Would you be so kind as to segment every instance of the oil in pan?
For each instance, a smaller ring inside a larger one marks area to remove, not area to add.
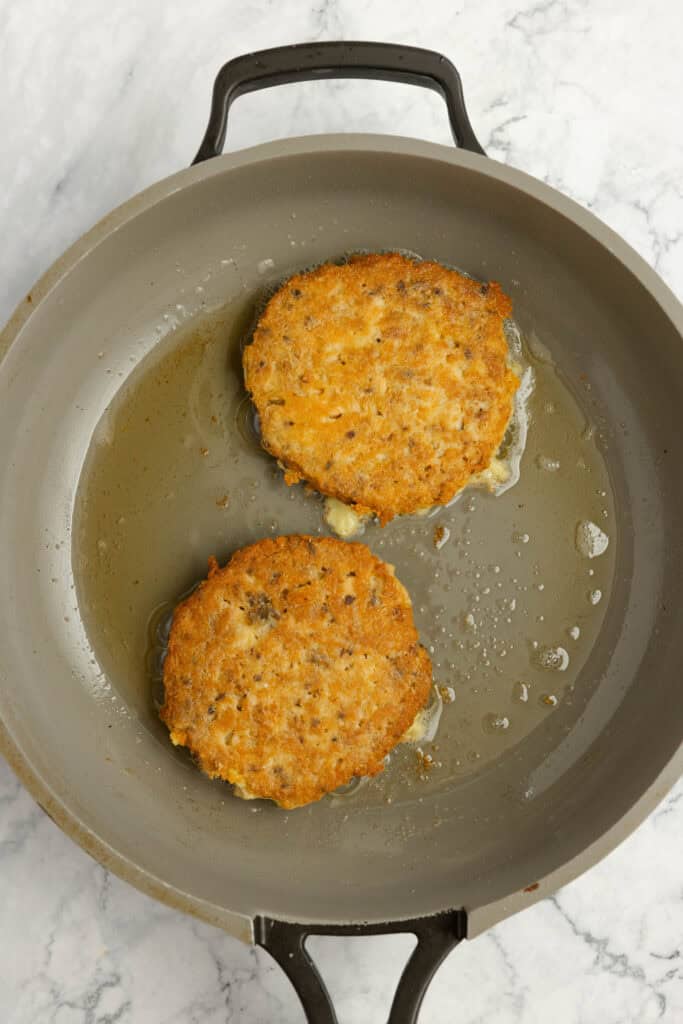
[[[484,487],[468,487],[449,507],[380,525],[368,523],[362,539],[377,555],[394,564],[413,601],[416,624],[433,660],[435,685],[430,726],[424,736],[396,748],[383,775],[346,789],[343,812],[376,803],[411,801],[454,786],[494,765],[502,754],[543,728],[547,752],[573,728],[599,681],[585,668],[609,603],[617,544],[613,498],[598,425],[587,418],[581,384],[574,394],[537,340],[516,353],[533,374],[534,386],[526,400],[526,445],[518,444],[519,472],[493,494]],[[260,447],[256,422],[241,380],[241,350],[254,318],[254,298],[220,309],[162,341],[132,374],[105,414],[94,436],[76,497],[74,567],[82,615],[99,665],[128,706],[176,758],[187,756],[172,747],[158,718],[163,638],[173,604],[204,575],[210,554],[225,562],[235,549],[267,535],[301,532],[326,534],[322,500],[299,486],[288,489],[276,464]]]

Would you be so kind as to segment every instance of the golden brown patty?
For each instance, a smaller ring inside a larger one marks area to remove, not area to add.
[[[448,502],[473,476],[488,466],[500,445],[512,411],[512,398],[520,381],[509,367],[503,321],[511,312],[511,302],[496,283],[482,284],[434,262],[412,260],[394,253],[359,256],[342,265],[326,264],[290,279],[270,300],[244,353],[245,382],[259,413],[264,446],[283,464],[288,484],[303,478],[318,490],[355,507],[360,513],[375,512],[383,523],[394,517]]]
[[[287,809],[312,802],[357,776],[378,774],[389,751],[398,743],[426,701],[431,685],[431,660],[418,641],[409,596],[389,565],[376,558],[365,545],[324,538],[288,536],[261,541],[237,552],[222,570],[212,557],[208,577],[175,611],[164,668],[165,702],[160,712],[175,744],[187,745],[206,774],[237,784],[245,795],[269,798]]]

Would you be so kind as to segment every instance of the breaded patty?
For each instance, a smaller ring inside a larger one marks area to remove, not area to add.
[[[375,775],[383,769],[385,756],[401,739],[427,700],[431,685],[431,661],[415,630],[410,598],[390,566],[374,556],[365,545],[304,536],[288,536],[263,540],[237,552],[223,569],[211,558],[208,578],[175,610],[164,667],[165,702],[160,712],[174,744],[187,746],[207,775],[233,782],[244,796],[269,798],[285,808],[294,808],[316,800],[356,777]]]
[[[511,415],[518,378],[508,364],[508,348],[502,324],[511,313],[511,302],[497,283],[483,284],[434,262],[420,261],[392,253],[359,256],[342,265],[328,264],[290,278],[270,299],[243,354],[245,381],[259,414],[263,444],[282,464],[288,484],[303,479],[319,491],[354,507],[360,514],[375,513],[384,524],[394,517],[446,503],[477,473],[487,468],[499,447]]]

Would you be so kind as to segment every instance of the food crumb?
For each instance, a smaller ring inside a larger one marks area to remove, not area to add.
[[[225,494],[216,499],[216,506],[223,509],[227,508],[229,504],[229,494]]]
[[[422,781],[426,781],[434,768],[440,767],[440,763],[436,761],[432,754],[423,750],[420,746],[416,750],[416,768],[418,778]]]
[[[433,539],[434,546],[438,551],[446,544],[450,537],[450,529],[443,525],[437,525],[434,530]]]
[[[199,450],[201,455],[205,457],[209,454],[209,449],[205,447],[201,447]]]
[[[439,686],[439,693],[444,704],[454,703],[455,698],[455,689],[451,686],[441,685],[443,686]]]

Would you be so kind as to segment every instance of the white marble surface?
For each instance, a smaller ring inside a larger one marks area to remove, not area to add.
[[[101,214],[154,180],[190,162],[203,132],[213,74],[223,61],[244,51],[293,41],[373,37],[440,48],[460,66],[474,127],[489,154],[539,176],[581,201],[625,236],[681,296],[683,292],[683,138],[680,128],[682,8],[678,0],[478,0],[433,0],[419,5],[412,0],[324,0],[278,3],[273,0],[69,0],[0,0],[0,134],[3,139],[0,268],[0,321],[48,264]],[[6,765],[0,764],[0,1020],[6,1024],[211,1024],[303,1021],[290,986],[267,956],[149,900],[100,868],[58,831],[20,786]],[[679,787],[619,850],[565,890],[455,952],[436,977],[420,1019],[431,1024],[636,1024],[683,1022],[683,785]],[[350,128],[411,134],[448,143],[445,112],[438,98],[407,87],[332,83],[292,87],[238,101],[227,142],[234,148],[276,136]],[[321,966],[337,998],[342,1024],[383,1022],[395,977],[409,939],[318,940]]]

